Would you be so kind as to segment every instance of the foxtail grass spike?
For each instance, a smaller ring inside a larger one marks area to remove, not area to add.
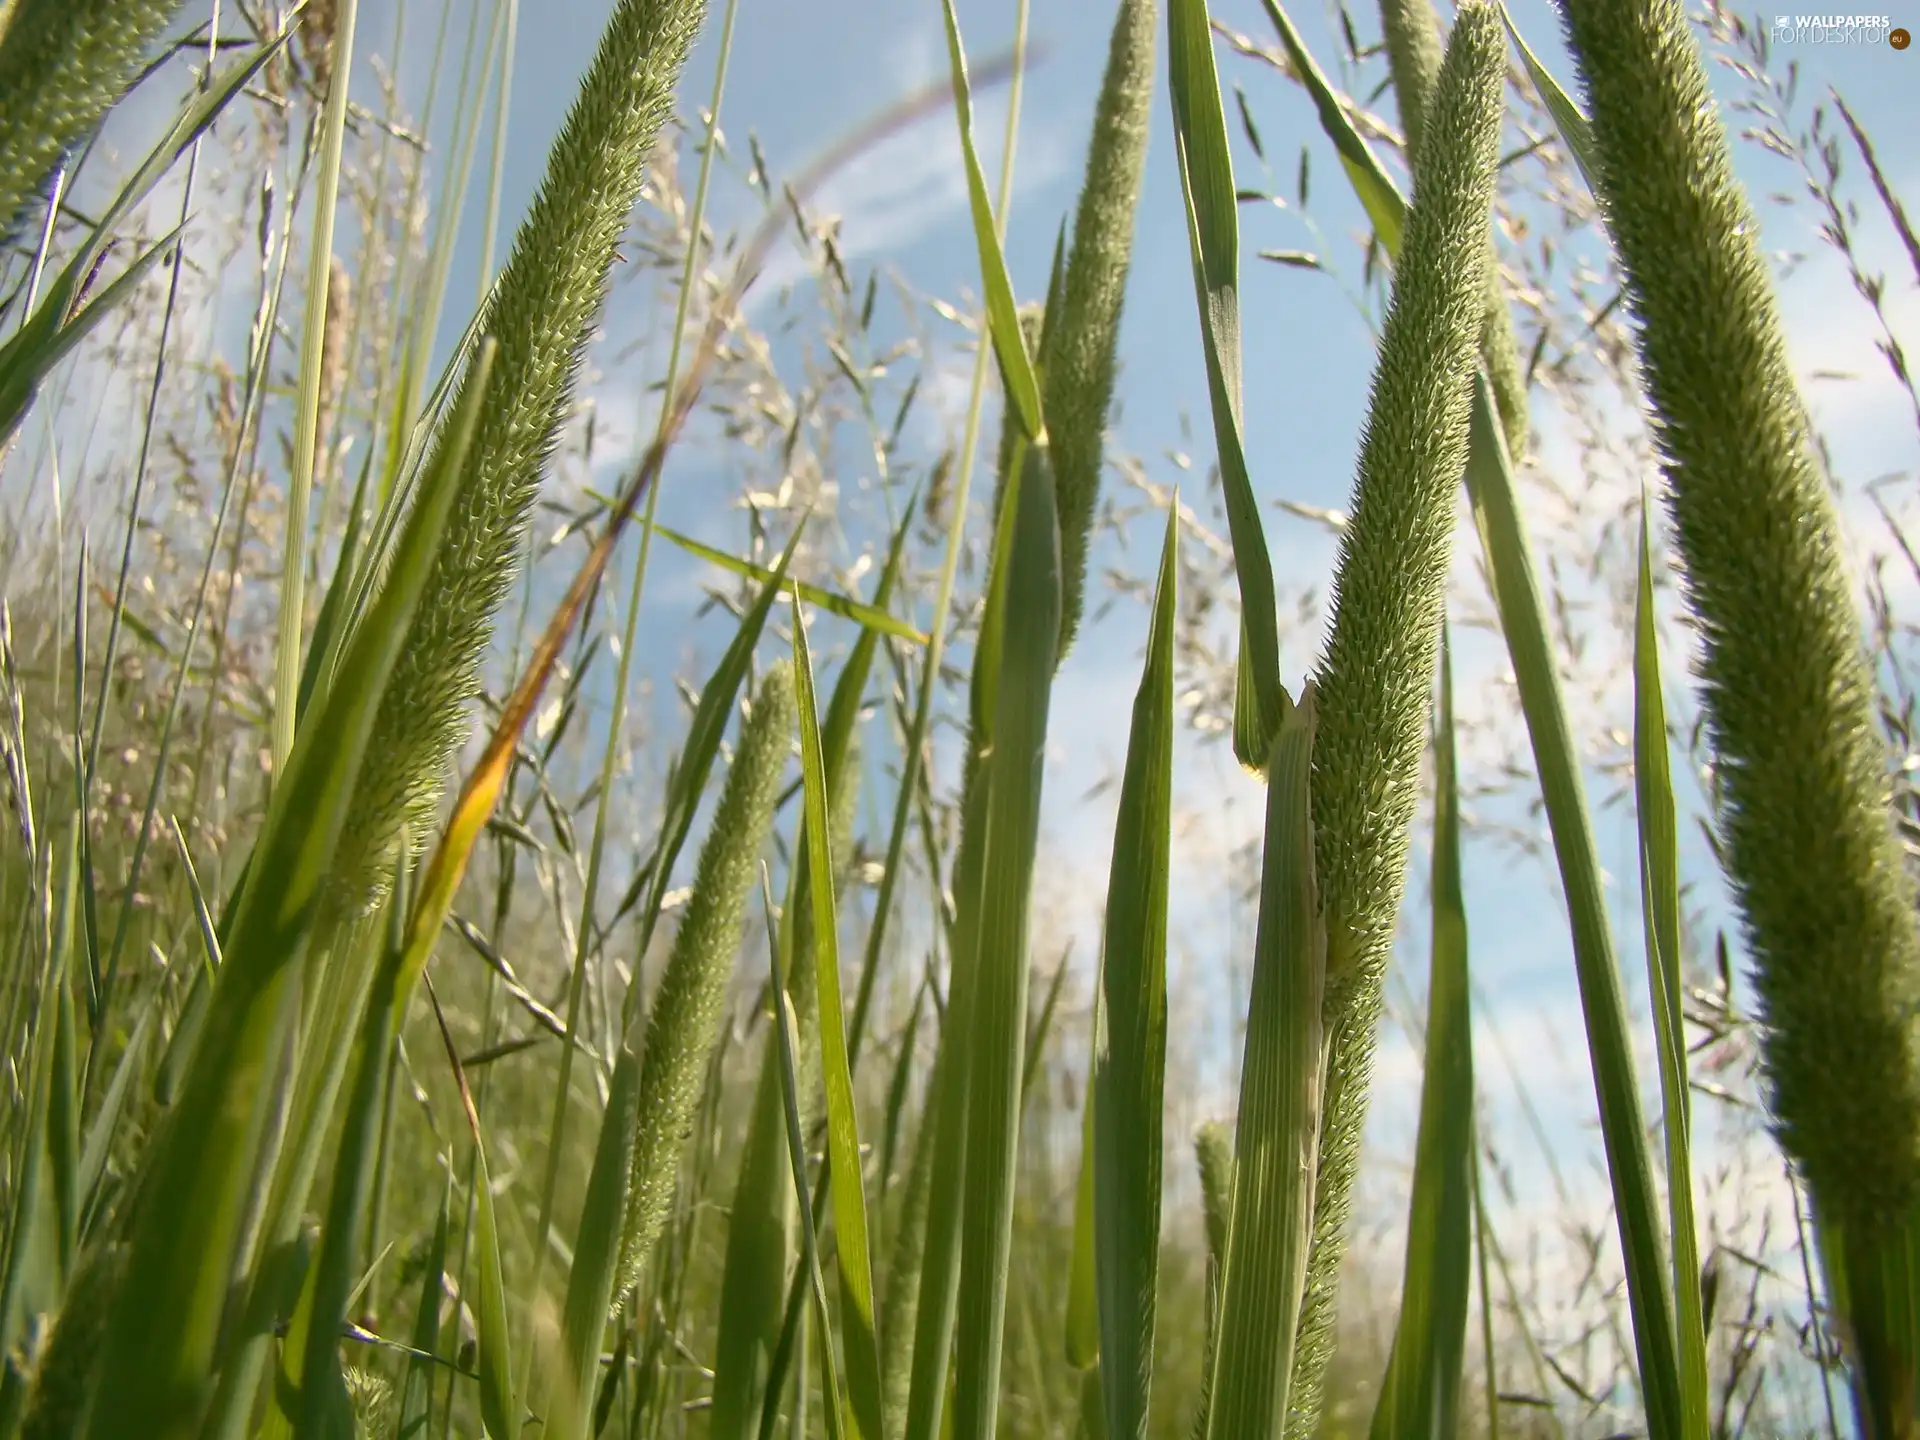
[[[0,47],[0,235],[13,228],[62,157],[88,138],[136,78],[150,48],[181,7],[181,0],[19,0],[10,11]]]
[[[1338,1271],[1362,1127],[1382,980],[1399,908],[1436,663],[1455,504],[1465,464],[1469,396],[1484,313],[1489,224],[1501,113],[1505,39],[1497,10],[1481,2],[1461,6],[1437,83],[1427,130],[1434,143],[1423,153],[1377,364],[1353,504],[1334,583],[1334,618],[1317,685],[1320,701],[1312,790],[1318,870],[1327,925],[1326,1027],[1328,1066],[1312,1252],[1288,1434],[1312,1433],[1331,1345]]]
[[[1655,441],[1669,482],[1667,500],[1689,599],[1703,642],[1697,663],[1723,800],[1720,822],[1726,866],[1742,912],[1765,1024],[1764,1057],[1777,1131],[1826,1213],[1852,1229],[1876,1229],[1910,1213],[1920,1195],[1920,1070],[1912,1021],[1920,998],[1920,924],[1888,806],[1887,772],[1835,504],[1816,461],[1751,208],[1735,177],[1725,132],[1683,9],[1677,0],[1574,0],[1565,7],[1569,37],[1585,84],[1603,206],[1626,276]]]
[[[1381,0],[1383,30],[1410,168],[1417,168],[1425,114],[1430,105],[1443,57],[1440,25],[1431,0]],[[1529,439],[1528,389],[1496,260],[1490,258],[1486,309],[1481,345],[1509,453],[1516,464],[1524,457]]]
[[[433,834],[430,816],[451,754],[464,732],[463,718],[496,610],[511,582],[528,514],[570,403],[577,371],[600,310],[615,249],[640,189],[652,145],[671,107],[674,86],[705,11],[704,0],[620,0],[548,161],[547,170],[487,306],[483,327],[500,341],[493,392],[501,400],[488,407],[472,445],[467,473],[423,604],[381,707],[350,830],[335,870],[348,903],[363,903],[379,882],[403,821],[419,821],[412,833]]]
[[[771,827],[774,804],[797,720],[791,667],[784,663],[769,670],[757,692],[697,866],[694,888],[651,1008],[640,1077],[639,1128],[633,1146],[632,1179],[615,1288],[616,1305],[631,1293],[666,1220],[674,1194],[682,1148],[692,1125],[740,944],[747,902]]]
[[[1074,226],[1059,313],[1049,319],[1046,351],[1042,355],[1044,402],[1056,479],[1060,526],[1062,594],[1061,659],[1074,641],[1082,613],[1087,555],[1101,478],[1104,437],[1114,384],[1115,360],[1154,91],[1158,0],[1121,0],[1113,29]]]

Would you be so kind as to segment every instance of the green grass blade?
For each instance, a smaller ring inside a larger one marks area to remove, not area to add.
[[[776,1041],[770,1031],[764,1043],[751,1115],[734,1186],[716,1323],[713,1407],[708,1421],[711,1440],[745,1440],[759,1411],[780,1329],[789,1268],[794,1209],[786,1168]],[[854,736],[880,634],[868,626],[862,630],[837,679],[820,736],[829,792],[841,794],[850,778]],[[789,990],[796,995],[810,982],[810,922],[801,936],[801,905],[795,900],[785,920],[792,933]],[[893,594],[914,508],[910,504],[895,534],[870,606],[883,612]],[[795,897],[811,894],[809,853],[803,845],[794,872]],[[878,954],[869,952],[869,968],[862,970],[862,996],[870,995]],[[857,1063],[851,1031],[848,1040],[848,1066]]]
[[[1502,15],[1512,42],[1520,54],[1524,68],[1546,107],[1591,193],[1598,194],[1593,181],[1597,170],[1597,160],[1589,121],[1577,102],[1564,90],[1540,61],[1517,28],[1503,0],[1501,0]]]
[[[1170,92],[1213,420],[1241,605],[1233,745],[1236,757],[1251,770],[1264,767],[1287,706],[1280,676],[1278,625],[1271,561],[1245,455],[1242,433],[1243,392],[1238,295],[1238,206],[1206,0],[1169,0]]]
[[[1700,1281],[1700,1261],[1693,1202],[1690,1099],[1680,965],[1680,899],[1676,816],[1653,593],[1648,508],[1644,494],[1642,501],[1634,650],[1635,711],[1634,750],[1644,932],[1662,1095],[1670,1234],[1679,1347],[1679,1383],[1685,1436],[1702,1440],[1710,1433],[1711,1408]]]
[[[821,1358],[824,1375],[826,1428],[829,1440],[842,1440],[852,1424],[831,1340],[832,1324],[826,1285],[818,1250],[812,1205],[807,1183],[806,1148],[802,1130],[796,1053],[799,1029],[779,971],[779,948],[772,922],[773,907],[763,871],[763,894],[768,917],[771,984],[786,1124],[790,1176],[799,1209],[803,1265],[810,1287],[815,1317],[822,1334]],[[806,1367],[797,1367],[803,1377]]]
[[[1532,746],[1566,901],[1602,1132],[1627,1278],[1629,1303],[1649,1424],[1655,1434],[1679,1434],[1682,1423],[1672,1301],[1650,1153],[1633,1062],[1632,1044],[1581,769],[1550,644],[1547,621],[1489,386],[1483,373],[1475,382],[1466,481]]]
[[[857,623],[868,629],[904,640],[915,645],[925,645],[927,638],[925,634],[887,611],[883,604],[867,604],[836,592],[788,577],[782,584],[783,592]],[[655,524],[655,532],[691,554],[736,574],[764,584],[770,576],[770,571],[747,560],[706,545],[666,526]]]
[[[1142,677],[1138,686],[1116,823],[1108,892],[1101,983],[1101,1022],[1094,1062],[1094,1202],[1104,1417],[1110,1434],[1126,1440],[1145,1437],[1153,1366],[1161,1202],[1166,1033],[1166,961],[1171,839],[1178,556],[1178,506],[1170,505]]]
[[[1309,781],[1315,731],[1315,696],[1310,682],[1280,727],[1270,764],[1260,907],[1235,1145],[1234,1173],[1207,1432],[1211,1440],[1277,1440],[1285,1425],[1312,1231],[1324,1068],[1322,1012],[1326,975],[1327,940],[1319,902]]]
[[[1063,1348],[1068,1365],[1078,1371],[1092,1371],[1101,1358],[1095,1230],[1095,1133],[1097,1096],[1091,1090],[1083,1108],[1080,1162],[1075,1187]],[[1099,1002],[1096,998],[1096,1031],[1099,1024]]]
[[[573,1247],[574,1259],[563,1309],[563,1350],[559,1369],[553,1378],[545,1434],[557,1440],[587,1440],[592,1434],[593,1405],[598,1386],[602,1342],[612,1304],[638,1112],[640,1063],[632,1048],[623,1045],[615,1065],[584,1204]]]
[[[1435,807],[1432,848],[1432,932],[1423,1075],[1400,1310],[1389,1363],[1370,1431],[1373,1440],[1443,1440],[1459,1433],[1468,1300],[1471,1288],[1473,1119],[1475,1101],[1466,922],[1461,875],[1459,809],[1456,781],[1450,649],[1443,638],[1438,722],[1435,731]]]
[[[840,1286],[840,1330],[854,1433],[877,1440],[883,1436],[880,1378],[871,1263],[854,1090],[848,1061],[841,1000],[834,882],[836,870],[829,831],[830,789],[822,746],[805,624],[796,598],[791,620],[804,786],[805,841],[809,867],[818,1034],[827,1110],[828,1158]],[[822,1346],[831,1345],[831,1335],[823,1331]]]
[[[1018,312],[999,237],[993,209],[974,141],[970,83],[953,0],[943,0],[943,12],[956,110],[972,220],[986,294],[990,335],[1012,406],[1030,442],[1044,448],[1046,437],[1039,380],[1020,329]]]
[[[1380,160],[1353,125],[1348,103],[1334,89],[1304,43],[1279,0],[1261,0],[1295,72],[1313,100],[1323,129],[1334,144],[1340,163],[1388,255],[1398,256],[1405,230],[1405,206]]]
[[[414,505],[406,536],[375,610],[343,662],[342,679],[319,704],[307,740],[298,743],[264,826],[210,1006],[204,1042],[195,1049],[179,1102],[147,1154],[141,1177],[127,1269],[104,1343],[103,1373],[115,1377],[91,1413],[89,1440],[132,1435],[162,1440],[193,1434],[208,1391],[222,1310],[270,1087],[266,1078],[282,1043],[296,969],[351,802],[352,786],[372,729],[374,712],[397,658],[401,631],[420,602],[430,564],[448,516],[466,448],[486,394],[476,383],[456,418],[444,460]],[[491,367],[491,345],[480,356],[482,381]],[[173,1318],[167,1326],[150,1323],[159,1313]]]
[[[419,1440],[426,1432],[432,1409],[437,1369],[427,1357],[438,1352],[441,1331],[440,1317],[451,1216],[452,1187],[450,1174],[442,1189],[439,1206],[422,1273],[412,1336],[413,1355],[407,1365],[394,1440]]]
[[[103,211],[93,230],[48,288],[45,298],[0,352],[0,446],[14,433],[41,379],[100,320],[134,291],[138,277],[164,254],[178,234],[163,237],[113,283],[81,303],[92,276],[115,232],[183,155],[287,41],[286,34],[250,50],[196,92]]]
[[[42,328],[38,314],[0,349],[0,446],[11,440],[36,397],[44,378],[81,343],[96,325],[131,297],[148,274],[182,236],[178,227],[144,249],[119,275],[93,295],[78,311]],[[43,316],[54,318],[43,306]]]
[[[503,1271],[491,1176],[477,1110],[450,1031],[429,981],[428,990],[474,1148],[474,1261],[479,1276],[475,1318],[477,1374],[483,1423],[491,1440],[517,1440],[521,1432],[521,1415],[514,1391],[514,1378]]]
[[[372,1162],[386,1093],[387,1071],[392,1059],[395,1022],[392,991],[399,974],[400,904],[394,901],[394,943],[386,951],[361,1020],[354,1081],[335,1158],[331,1196],[302,1306],[286,1342],[288,1353],[298,1348],[301,1319],[305,1320],[305,1347],[299,1370],[290,1377],[301,1398],[299,1435],[323,1435],[351,1411],[339,1355],[339,1334],[347,1316],[363,1219],[372,1179]]]
[[[963,1265],[957,1316],[955,1440],[990,1440],[995,1428],[1012,1223],[1029,976],[1028,931],[1050,695],[1059,621],[1059,553],[1053,481],[1044,449],[1031,448],[1004,507],[1014,516],[995,686],[991,754],[978,771],[986,787],[984,855],[978,899],[973,1010],[968,1017],[967,1146],[962,1229]]]

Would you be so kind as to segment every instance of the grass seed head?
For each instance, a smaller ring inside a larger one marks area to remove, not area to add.
[[[632,1177],[615,1289],[616,1304],[632,1291],[667,1218],[675,1190],[682,1151],[693,1120],[740,946],[747,905],[770,830],[782,773],[793,744],[798,715],[791,666],[784,661],[768,671],[756,695],[699,860],[692,892],[649,1014],[640,1083],[639,1125],[632,1156]]]
[[[11,231],[46,186],[58,161],[88,137],[135,80],[150,48],[180,8],[180,0],[16,0],[0,43],[0,233]]]
[[[1587,94],[1605,214],[1626,275],[1653,435],[1668,480],[1667,503],[1701,642],[1697,665],[1723,800],[1720,822],[1726,868],[1742,912],[1764,1023],[1764,1059],[1779,1136],[1830,1213],[1865,1224],[1908,1214],[1920,1193],[1920,1072],[1913,1025],[1920,1002],[1920,937],[1914,895],[1888,809],[1888,773],[1834,499],[1815,459],[1752,210],[1733,173],[1728,143],[1686,15],[1677,0],[1569,0],[1565,20]]]
[[[1113,394],[1117,347],[1153,99],[1157,14],[1156,0],[1122,0],[1115,20],[1064,277],[1060,313],[1049,322],[1044,369],[1044,403],[1056,481],[1060,528],[1062,596],[1061,659],[1075,638],[1083,607],[1087,554],[1100,485],[1105,433]]]
[[[491,393],[501,399],[486,408],[472,441],[467,469],[429,584],[382,704],[361,781],[353,829],[343,838],[335,875],[359,904],[376,893],[404,821],[419,835],[432,833],[430,818],[448,762],[465,731],[465,711],[498,606],[510,585],[530,508],[571,403],[576,374],[601,307],[616,247],[640,190],[649,153],[671,106],[674,86],[704,12],[704,0],[622,0],[611,18],[487,308],[485,330],[499,342]],[[464,380],[447,413],[456,413],[468,382]]]
[[[1317,680],[1320,701],[1312,795],[1328,947],[1326,1017],[1329,1056],[1311,1264],[1288,1433],[1312,1433],[1332,1342],[1338,1271],[1365,1108],[1381,982],[1399,909],[1436,667],[1456,500],[1464,469],[1469,398],[1484,318],[1490,217],[1502,108],[1505,36],[1495,7],[1469,2],[1459,12],[1437,81],[1401,256],[1379,352],[1350,520],[1342,535],[1328,648]]]

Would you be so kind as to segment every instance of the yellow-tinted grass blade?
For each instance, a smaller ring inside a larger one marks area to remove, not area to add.
[[[1634,654],[1635,704],[1635,775],[1644,935],[1662,1095],[1669,1219],[1679,1351],[1679,1383],[1686,1437],[1705,1440],[1711,1424],[1699,1254],[1692,1193],[1690,1092],[1682,1004],[1677,827],[1653,591],[1647,500],[1642,494]]]
[[[193,1435],[209,1391],[220,1324],[270,1090],[268,1076],[283,1043],[294,978],[347,815],[354,782],[406,623],[417,608],[486,388],[477,382],[454,422],[444,462],[422,490],[379,601],[343,659],[341,682],[329,688],[293,753],[256,848],[206,1023],[178,1104],[149,1150],[140,1180],[128,1264],[105,1340],[101,1373],[113,1379],[101,1391],[86,1432],[91,1440],[138,1436],[161,1440]],[[483,350],[477,380],[484,382],[491,368],[492,345]]]
[[[1245,455],[1242,434],[1243,392],[1238,291],[1238,207],[1206,0],[1169,0],[1170,94],[1213,420],[1241,605],[1233,744],[1236,757],[1249,769],[1263,769],[1288,704],[1280,676],[1278,625],[1271,562]]]
[[[1463,901],[1453,719],[1450,649],[1443,635],[1438,720],[1434,733],[1435,809],[1433,825],[1431,943],[1423,1074],[1400,1310],[1389,1363],[1371,1428],[1372,1440],[1444,1440],[1459,1433],[1471,1256],[1474,1083],[1466,918]]]
[[[1161,1202],[1166,1030],[1166,955],[1171,843],[1175,631],[1177,618],[1178,502],[1170,504],[1144,666],[1134,704],[1132,726],[1116,822],[1106,910],[1099,1024],[1093,1067],[1094,1215],[1104,1416],[1110,1433],[1125,1440],[1138,1440],[1146,1434],[1154,1349]]]
[[[854,1432],[871,1440],[882,1440],[881,1392],[869,1242],[854,1091],[848,1060],[841,1001],[834,887],[835,872],[829,827],[830,798],[804,621],[796,599],[791,617],[804,787],[805,840],[808,864],[820,1060],[826,1099],[830,1185],[840,1286],[840,1329]],[[831,1346],[832,1334],[823,1330],[821,1344]]]
[[[1268,769],[1268,799],[1260,907],[1234,1155],[1234,1173],[1207,1434],[1210,1440],[1277,1440],[1284,1430],[1312,1229],[1324,1072],[1323,1009],[1327,943],[1318,894],[1309,786],[1315,724],[1315,692],[1310,681],[1281,725]]]
[[[1013,409],[1028,439],[1041,448],[1047,443],[1039,381],[1021,331],[1016,304],[988,191],[973,137],[971,88],[953,0],[942,0],[955,109],[957,115],[974,233],[986,292],[989,330]]]

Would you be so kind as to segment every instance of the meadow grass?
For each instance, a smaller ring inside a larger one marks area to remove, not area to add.
[[[735,6],[616,0],[532,203],[437,377],[428,371],[473,155],[493,123],[495,207],[519,6],[445,7],[424,114],[414,117],[346,0],[301,8],[0,4],[0,505],[17,505],[0,620],[0,760],[12,810],[0,851],[0,1012],[10,1056],[0,1116],[0,1436],[774,1437],[1655,1435],[1920,1434],[1915,1306],[1914,835],[1907,621],[1877,564],[1861,588],[1704,67],[1708,46],[1786,123],[1763,46],[1734,22],[1694,27],[1676,1],[1567,0],[1578,96],[1563,90],[1492,0],[1381,0],[1378,35],[1325,67],[1279,0],[1262,0],[1272,43],[1219,27],[1203,0],[1116,0],[1076,204],[1043,294],[1021,295],[1006,257],[1015,147],[990,188],[974,129],[1003,79],[1016,132],[1030,18],[1019,2],[1011,61],[973,61],[950,2],[946,81],[879,114],[783,188],[722,129]],[[1266,150],[1230,54],[1300,86],[1370,232],[1358,253],[1380,332],[1350,506],[1339,513],[1322,649],[1294,687],[1279,658],[1296,625],[1268,554],[1263,458],[1245,440],[1241,226]],[[1610,1206],[1592,1219],[1561,1185],[1562,1263],[1544,1263],[1513,1182],[1513,1136],[1488,1132],[1488,1049],[1463,874],[1476,732],[1452,678],[1469,621],[1511,662],[1510,783],[1538,793],[1565,907]],[[1051,952],[1053,755],[1113,516],[1147,511],[1162,528],[1120,773],[1099,943],[1075,965]],[[1162,36],[1218,486],[1159,485],[1113,425],[1124,304],[1144,177]],[[831,173],[913,122],[957,126],[979,312],[862,280],[808,200]],[[1262,801],[1231,892],[1248,950],[1229,967],[1235,1115],[1171,1125],[1199,1071],[1169,981],[1178,876],[1206,858],[1180,786],[1192,744],[1218,738]],[[1609,773],[1573,740],[1588,673],[1568,555],[1613,585],[1632,713],[1618,759],[1636,843],[1647,1013],[1630,1007],[1588,792]],[[1621,431],[1617,401],[1646,406],[1678,584],[1643,494],[1592,537],[1542,528],[1541,412],[1592,436]],[[652,325],[659,400],[607,486],[588,358],[617,286]],[[121,370],[105,424],[133,436],[117,572],[102,575],[74,484],[73,387]],[[646,579],[666,545],[708,567],[699,680],[643,708],[634,654],[678,643]],[[1824,118],[1796,151],[1897,378],[1904,362]],[[669,454],[737,465],[746,508],[720,543],[654,523]],[[1705,777],[1714,855],[1743,931],[1718,953],[1696,933],[1680,840],[1687,769]],[[1532,204],[1593,227],[1626,303],[1602,309],[1514,241]],[[1382,1045],[1409,1029],[1421,1068],[1410,1175],[1362,1144]],[[968,335],[966,409],[933,456],[908,422],[937,366],[928,313]],[[179,102],[156,147],[124,167],[93,138],[135,81]],[[244,355],[177,356],[228,269],[251,290]],[[672,122],[704,23],[723,32],[689,188]],[[1427,858],[1425,1016],[1408,1015],[1395,935]],[[798,245],[808,276],[760,321],[742,303],[778,238]],[[1920,255],[1870,138],[1833,97],[1886,222]],[[1791,1238],[1720,1213],[1766,1183],[1785,1191]],[[713,186],[735,183],[758,212],[741,244],[711,234]],[[970,495],[996,375],[1002,406],[989,505]],[[1671,682],[1680,631],[1699,637],[1697,704]],[[1369,109],[1362,81],[1392,90],[1399,131]],[[1455,550],[1478,556],[1485,592],[1463,593]],[[179,175],[181,229],[153,200]]]

